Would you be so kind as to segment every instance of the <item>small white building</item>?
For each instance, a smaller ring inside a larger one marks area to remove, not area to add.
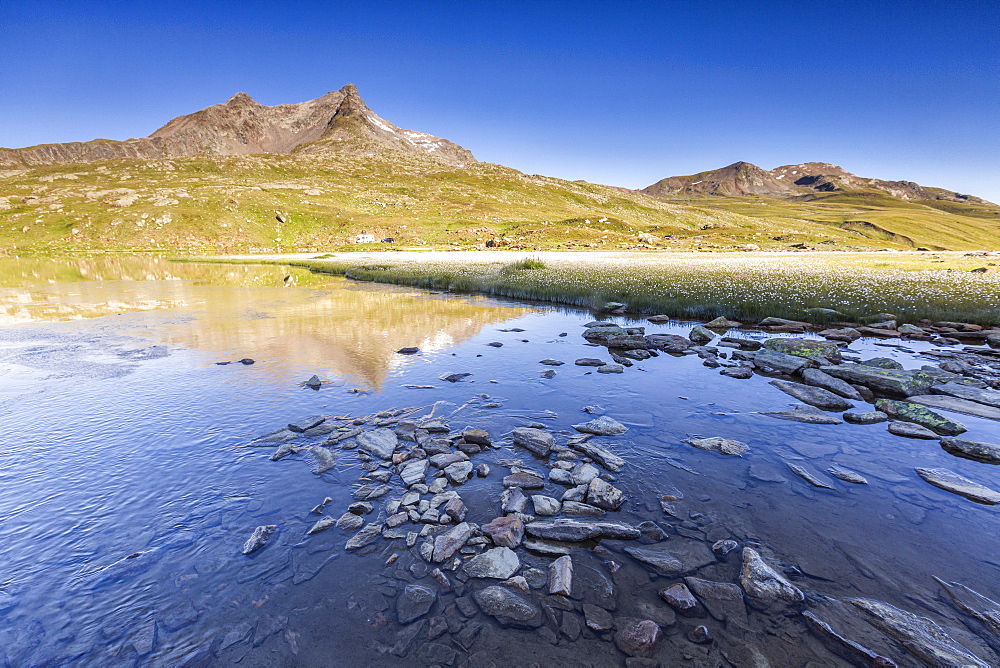
[[[359,244],[368,243],[374,243],[375,239],[374,235],[368,234],[358,234],[355,238],[355,243]]]

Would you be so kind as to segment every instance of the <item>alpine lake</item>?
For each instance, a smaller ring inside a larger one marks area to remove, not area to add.
[[[99,257],[68,260],[1,259],[0,270],[0,654],[5,666],[841,666],[1000,665],[1000,478],[995,461],[941,438],[961,424],[960,441],[1000,443],[1000,405],[956,413],[969,399],[929,408],[940,418],[930,435],[915,428],[911,410],[881,401],[896,416],[843,421],[844,407],[793,410],[804,367],[817,362],[760,345],[778,337],[826,342],[812,332],[790,334],[754,328],[719,329],[700,346],[682,343],[698,322],[647,323],[644,318],[358,282],[287,267],[178,263],[155,257]],[[868,337],[839,346],[840,368],[865,360],[895,372],[931,367],[929,386],[960,386],[993,397],[976,378],[1000,374],[1000,358],[980,343]],[[849,412],[872,413],[879,398],[905,399],[852,383]],[[623,336],[637,346],[616,369],[606,335]],[[607,366],[576,365],[590,357]]]

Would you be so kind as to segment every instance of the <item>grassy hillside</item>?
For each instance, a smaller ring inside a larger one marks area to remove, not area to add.
[[[510,249],[712,249],[754,244],[763,249],[785,249],[798,244],[825,249],[915,248],[975,249],[1000,247],[1000,209],[952,203],[898,201],[891,198],[837,194],[806,201],[759,198],[656,199],[633,191],[531,175],[488,163],[457,170],[430,160],[401,155],[378,158],[350,155],[324,157],[268,155],[260,156],[204,156],[163,160],[119,160],[0,173],[0,249],[9,254],[44,253],[91,250],[217,252],[273,252],[372,249],[349,244],[359,232],[396,239],[392,248],[437,247],[482,248],[489,240]]]

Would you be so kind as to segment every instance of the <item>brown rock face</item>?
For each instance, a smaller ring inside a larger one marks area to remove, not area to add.
[[[402,129],[379,117],[366,105],[353,84],[347,84],[341,89],[302,103],[271,106],[261,105],[245,93],[238,93],[225,102],[172,120],[147,137],[122,141],[99,139],[93,141],[43,145],[19,149],[0,149],[0,167],[26,167],[121,158],[161,158],[190,155],[232,155],[270,153],[301,153],[318,154],[347,151],[365,154],[399,152],[422,156],[454,166],[463,166],[477,161],[469,151],[447,140],[423,133]]]

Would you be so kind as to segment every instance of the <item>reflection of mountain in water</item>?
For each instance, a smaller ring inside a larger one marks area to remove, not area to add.
[[[484,326],[518,317],[531,309],[496,306],[490,299],[442,297],[394,286],[363,284],[278,266],[251,266],[176,264],[153,258],[91,258],[77,262],[22,260],[0,262],[0,285],[20,285],[12,288],[0,288],[0,324],[91,318],[133,311],[163,311],[171,317],[154,326],[165,342],[208,351],[222,360],[246,357],[279,364],[261,365],[280,374],[288,369],[311,368],[322,378],[347,377],[371,387],[381,387],[392,369],[406,360],[394,352],[404,346],[416,346],[428,351],[444,348],[478,333]]]

